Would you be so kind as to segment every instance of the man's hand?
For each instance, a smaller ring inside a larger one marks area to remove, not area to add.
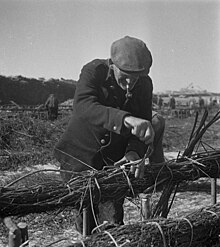
[[[135,161],[140,159],[139,155],[135,152],[133,151],[129,151],[122,159],[114,163],[115,166],[121,166],[132,161]],[[131,173],[134,174],[135,174],[135,178],[143,178],[144,172],[144,162],[139,162],[140,164],[131,165],[130,170]]]
[[[151,124],[150,121],[144,119],[138,118],[131,116],[126,116],[124,119],[124,124],[127,128],[131,129],[131,133],[139,138],[139,139],[147,144],[153,143],[155,133]]]

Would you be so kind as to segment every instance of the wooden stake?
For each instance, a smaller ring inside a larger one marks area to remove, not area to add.
[[[25,243],[28,239],[28,225],[24,222],[19,222],[21,223],[17,223],[19,224],[17,225],[21,232],[21,239],[22,243]],[[28,246],[28,242],[27,244],[24,245],[27,246]]]
[[[86,237],[88,234],[88,219],[87,208],[83,208],[83,237]]]
[[[150,199],[147,195],[143,194],[141,194],[141,217],[142,221],[150,218],[151,214],[151,210]]]
[[[217,179],[215,178],[211,178],[211,190],[212,204],[216,204],[217,202],[217,185],[216,187],[217,183]]]

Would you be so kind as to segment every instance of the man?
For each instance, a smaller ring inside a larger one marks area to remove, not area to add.
[[[171,110],[174,110],[176,107],[176,103],[175,99],[173,95],[171,95],[169,101],[169,106]]]
[[[163,105],[163,99],[161,95],[159,95],[158,102],[159,109],[162,109]]]
[[[58,107],[59,103],[57,98],[56,98],[54,94],[50,94],[48,98],[45,103],[45,106],[48,112],[48,119],[53,121],[53,120],[57,119],[58,115]]]
[[[152,92],[153,88],[151,79],[148,75],[152,62],[152,57],[150,52],[143,41],[132,37],[127,36],[114,42],[111,47],[111,58],[106,60],[96,59],[85,65],[82,70],[80,76],[76,89],[73,106],[73,114],[66,131],[55,148],[55,157],[60,161],[62,170],[70,170],[75,172],[79,172],[90,169],[102,170],[104,166],[115,165],[121,165],[127,162],[136,160],[143,158],[149,145],[153,146],[154,150],[150,158],[150,162],[163,162],[164,160],[162,145],[162,138],[165,124],[163,118],[155,114],[152,119]],[[113,223],[123,224],[123,200],[120,202],[114,202],[115,212]],[[143,175],[143,164],[137,167],[131,166],[131,171],[137,178]],[[91,211],[88,215],[90,223],[90,232],[96,226]],[[77,220],[77,229],[82,232],[82,218],[80,214]],[[68,181],[71,177],[70,173],[60,172],[64,181]]]

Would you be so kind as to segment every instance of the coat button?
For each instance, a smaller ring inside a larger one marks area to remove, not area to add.
[[[117,126],[113,126],[113,130],[116,131],[117,130]]]
[[[105,144],[105,139],[101,139],[101,144],[105,145],[103,144]]]

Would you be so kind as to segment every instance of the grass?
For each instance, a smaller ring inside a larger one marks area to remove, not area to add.
[[[41,167],[36,165],[40,164],[42,165],[50,163],[53,167],[59,167],[52,155],[52,150],[55,144],[65,129],[70,116],[66,115],[64,118],[60,118],[53,122],[25,117],[20,116],[16,121],[10,120],[6,118],[1,121],[0,138],[0,146],[1,144],[0,154],[1,168],[0,166],[1,175],[0,179],[4,179],[25,169],[30,170]],[[76,212],[67,207],[64,211],[56,211],[49,214],[31,214],[23,218],[17,217],[13,217],[14,222],[19,222],[24,221],[28,223],[30,240],[29,247],[45,246],[58,240],[63,240],[52,246],[64,246],[71,242],[80,238],[79,234],[75,231],[74,224],[74,220]],[[200,179],[197,181],[183,184],[177,193],[169,217],[181,217],[197,209],[211,204],[210,183],[210,179]],[[164,149],[165,153],[183,151],[187,144],[194,120],[194,116],[184,119],[170,118],[166,117],[166,127],[164,135]],[[139,201],[130,201],[126,200],[124,207],[125,211],[125,223],[130,224],[140,219],[139,205]],[[220,128],[218,122],[208,130],[203,139],[205,143],[214,147],[219,147],[220,139]],[[3,225],[0,227],[0,234],[2,237],[0,240],[0,246],[6,246],[8,241],[7,238],[7,231]],[[2,138],[7,130],[10,132],[9,139],[9,143],[4,148]],[[31,152],[36,154],[31,156],[24,155]],[[9,160],[4,157],[7,155],[12,158]],[[218,191],[220,185],[218,180]]]

